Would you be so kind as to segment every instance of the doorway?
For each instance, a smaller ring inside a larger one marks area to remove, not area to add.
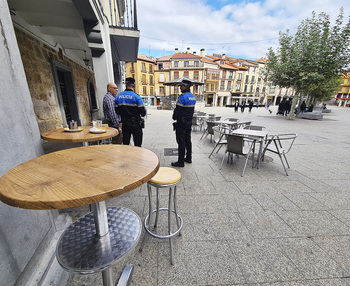
[[[77,98],[75,90],[73,77],[71,68],[63,64],[56,61],[52,60],[51,64],[52,64],[53,73],[58,99],[59,107],[61,112],[62,120],[62,125],[68,125],[69,121],[73,120],[77,121],[78,125],[81,125],[81,121],[77,102]]]
[[[87,87],[89,99],[90,106],[91,120],[97,120],[99,116],[98,112],[99,112],[95,90],[95,88],[93,82],[89,79],[87,83]]]

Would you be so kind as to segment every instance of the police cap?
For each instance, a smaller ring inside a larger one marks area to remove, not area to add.
[[[186,79],[183,79],[180,84],[183,85],[191,86],[191,81]]]
[[[128,85],[134,85],[135,83],[135,79],[131,77],[127,77],[129,78],[126,78],[125,83]]]

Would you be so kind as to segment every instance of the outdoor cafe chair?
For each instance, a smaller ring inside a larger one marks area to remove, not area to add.
[[[261,131],[266,130],[266,127],[262,126],[254,125],[247,125],[242,128],[244,129],[254,130]]]
[[[281,161],[283,167],[287,176],[288,176],[288,173],[285,164],[286,162],[287,167],[290,168],[286,155],[287,154],[289,153],[292,147],[297,136],[298,135],[294,133],[292,134],[283,134],[273,135],[268,138],[263,153],[263,159],[266,152],[267,151],[271,152],[278,155]]]
[[[237,122],[237,124],[240,120],[237,118],[227,118],[223,121]]]
[[[217,125],[219,125],[214,121],[207,121],[207,126],[202,135],[200,139],[200,140],[202,139],[204,135],[211,135],[210,143],[211,141],[212,143],[212,138],[214,134],[213,127]]]
[[[194,131],[197,131],[197,128],[200,127],[201,127],[200,120],[198,117],[194,116],[192,119],[192,129],[193,127]]]
[[[243,129],[251,130],[262,131],[266,131],[267,129],[266,127],[257,125],[252,125],[251,124],[244,126]],[[265,141],[258,137],[249,135],[249,136],[251,139],[259,141],[260,145],[261,146],[259,150],[263,150],[263,149],[265,146]],[[253,155],[255,152],[255,143],[253,149]],[[258,156],[260,156],[258,159],[259,161],[261,157],[261,155],[259,152]]]
[[[233,159],[233,158],[232,154],[241,155],[245,156],[246,159],[242,173],[243,178],[244,174],[250,154],[254,145],[254,141],[242,136],[233,134],[228,134],[227,137],[227,148],[224,155],[219,169],[221,170],[223,163],[227,153],[228,153],[228,162],[231,157],[231,164]]]
[[[222,146],[227,144],[227,134],[229,133],[230,129],[227,127],[217,125],[213,127],[213,135],[215,144],[213,149],[209,156],[209,159],[217,147],[219,147],[216,153],[218,153]]]

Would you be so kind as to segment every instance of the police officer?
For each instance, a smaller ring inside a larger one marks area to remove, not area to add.
[[[134,145],[141,147],[142,143],[143,134],[142,129],[142,123],[143,121],[141,117],[146,115],[146,110],[143,103],[142,99],[139,95],[134,92],[135,84],[135,79],[131,77],[126,79],[125,83],[127,89],[116,96],[115,103],[116,113],[120,115],[122,123],[123,129],[123,145],[129,145],[130,143],[131,135],[133,135]]]
[[[172,162],[171,165],[177,167],[184,167],[184,162],[192,163],[192,151],[191,134],[191,130],[192,120],[196,102],[194,95],[190,91],[191,81],[184,79],[180,84],[182,94],[178,98],[178,100],[172,116],[173,120],[177,120],[174,124],[176,135],[176,139],[178,146],[178,162]]]

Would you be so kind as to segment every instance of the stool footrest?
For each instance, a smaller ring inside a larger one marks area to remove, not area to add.
[[[177,216],[180,221],[180,225],[174,233],[167,235],[158,235],[153,232],[149,229],[149,215],[147,215],[144,221],[144,227],[147,232],[147,233],[156,238],[163,239],[168,239],[176,236],[179,235],[180,232],[183,226],[183,220],[181,216],[177,214]],[[160,208],[159,211],[168,211],[168,208]],[[157,212],[157,210],[156,209],[151,212],[153,213]],[[176,211],[172,210],[173,213],[176,213],[174,212]]]

